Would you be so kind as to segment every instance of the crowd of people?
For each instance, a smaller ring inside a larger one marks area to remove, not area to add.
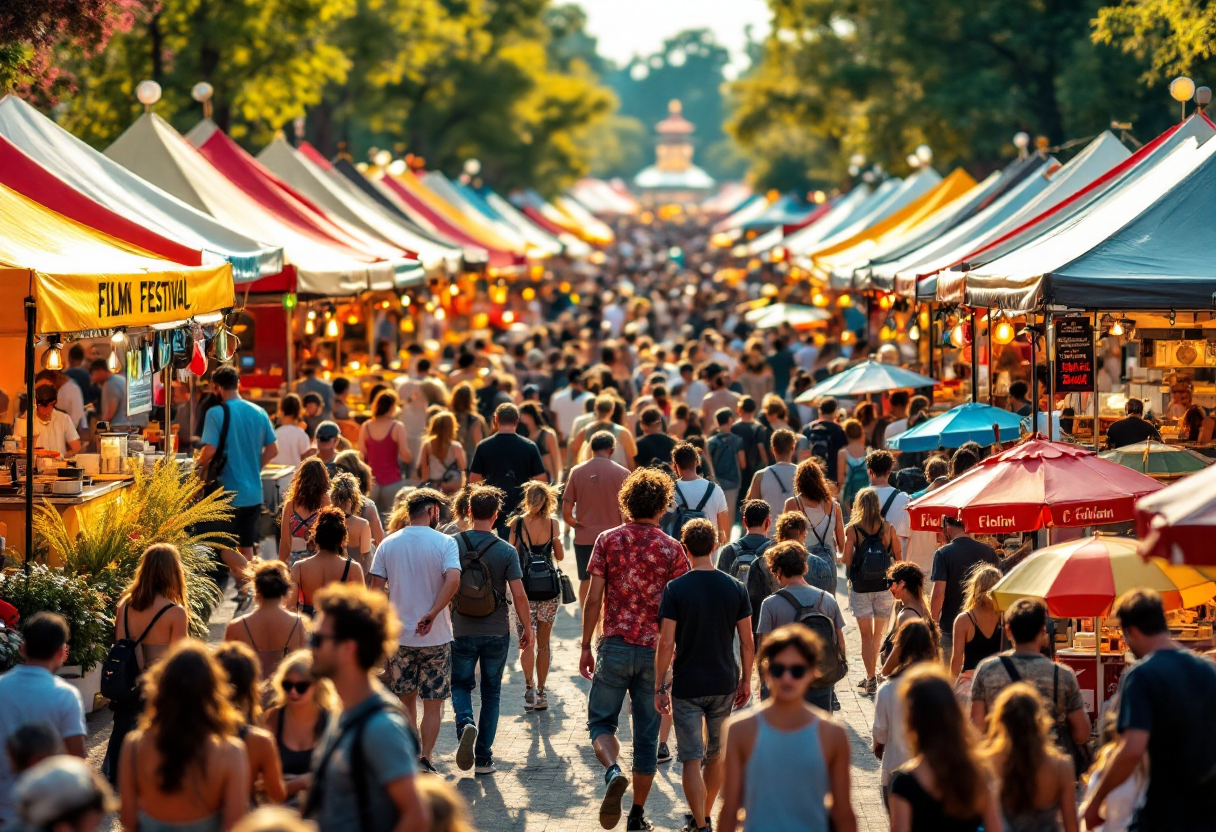
[[[597,814],[603,828],[654,829],[645,809],[660,764],[679,761],[687,830],[856,830],[849,732],[836,714],[844,683],[874,700],[873,749],[892,830],[1030,830],[1125,829],[1182,831],[1209,828],[1216,811],[1201,761],[1214,759],[1205,706],[1216,694],[1216,667],[1170,642],[1160,598],[1150,591],[1131,592],[1114,610],[1140,663],[1126,671],[1096,763],[1090,760],[1091,726],[1074,672],[1045,655],[1049,620],[1043,603],[1027,599],[999,612],[991,590],[1018,557],[946,519],[938,532],[912,531],[907,503],[974,467],[989,450],[970,443],[948,455],[898,454],[884,440],[927,417],[928,399],[903,390],[869,401],[795,401],[813,383],[865,356],[791,327],[751,331],[738,305],[759,295],[760,283],[717,284],[701,228],[627,225],[579,305],[539,309],[525,340],[474,338],[438,357],[411,347],[401,377],[366,391],[367,414],[355,419],[354,385],[305,363],[303,378],[271,416],[241,395],[238,370],[224,365],[210,376],[215,399],[199,420],[199,471],[231,495],[233,548],[218,553],[235,580],[241,603],[218,646],[189,638],[187,585],[176,550],[151,544],[119,606],[112,659],[126,675],[101,776],[83,764],[85,727],[79,693],[51,674],[66,658],[67,622],[48,612],[23,623],[25,664],[1,677],[0,829],[93,832],[113,810],[128,831],[203,832],[301,829],[301,818],[325,832],[469,830],[466,807],[441,776],[448,763],[435,756],[449,698],[457,769],[493,777],[496,735],[503,710],[543,711],[551,706],[552,632],[561,604],[576,605],[582,620],[578,670],[587,680],[587,739],[603,771]],[[259,539],[263,466],[274,460],[297,468],[276,521],[277,545]],[[503,690],[513,641],[522,667],[522,689]],[[857,624],[861,675],[846,647],[846,607]],[[624,755],[617,731],[624,713],[632,722],[632,752]],[[572,550],[577,590],[562,568]]]

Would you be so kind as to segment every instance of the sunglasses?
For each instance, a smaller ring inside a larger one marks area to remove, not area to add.
[[[888,578],[884,579],[885,585],[889,589],[899,582],[893,579]]]
[[[787,665],[775,662],[770,662],[768,666],[769,674],[775,679],[781,678],[788,673],[793,680],[801,680],[809,671],[809,666],[805,664],[797,664]]]
[[[307,693],[312,685],[311,681],[292,682],[284,680],[281,684],[281,688],[285,694],[290,694],[293,690],[301,696]]]

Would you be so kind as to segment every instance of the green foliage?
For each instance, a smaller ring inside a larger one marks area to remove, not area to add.
[[[1100,0],[1059,3],[995,3],[985,0],[859,0],[845,4],[828,0],[769,0],[775,18],[758,66],[731,88],[737,103],[727,128],[747,148],[762,172],[776,170],[766,155],[794,132],[803,131],[809,139],[795,144],[787,156],[796,179],[806,182],[824,175],[831,181],[843,181],[849,157],[857,153],[899,175],[908,172],[904,157],[921,142],[931,145],[939,170],[965,163],[981,174],[1003,163],[1014,153],[1010,139],[1020,129],[1054,143],[1097,134],[1114,120],[1134,122],[1141,137],[1153,136],[1169,123],[1168,98],[1143,86],[1140,77],[1146,65],[1135,57],[1093,42],[1090,23],[1099,12]],[[784,175],[770,177],[766,185],[796,184]]]
[[[87,576],[76,575],[40,564],[31,564],[29,573],[15,570],[0,576],[0,598],[17,607],[24,622],[38,612],[48,611],[60,614],[69,622],[70,634],[67,664],[81,666],[86,673],[103,660],[113,639],[113,607],[102,590],[98,589]]]
[[[1125,0],[1119,3],[1099,10],[1094,25],[1094,42],[1111,45],[1148,61],[1145,80],[1155,83],[1165,82],[1180,74],[1198,76],[1198,83],[1212,82],[1216,49],[1216,6],[1207,0]]]
[[[177,465],[158,463],[150,476],[137,472],[135,481],[119,499],[92,513],[77,535],[70,535],[60,514],[48,503],[35,508],[34,533],[62,556],[66,573],[86,577],[107,597],[111,611],[133,576],[145,547],[154,543],[170,543],[179,549],[187,581],[191,634],[206,639],[211,614],[222,595],[209,574],[212,568],[211,548],[236,543],[227,535],[194,530],[230,518],[229,496],[221,491],[195,502],[194,495],[201,483],[195,475],[181,477]]]

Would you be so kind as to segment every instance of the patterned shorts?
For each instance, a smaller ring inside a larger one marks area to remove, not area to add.
[[[531,621],[534,633],[537,631],[539,622],[552,624],[555,620],[559,604],[559,598],[547,601],[533,601],[529,602]],[[522,637],[524,629],[522,621],[518,615],[518,611],[514,610],[512,616],[516,626],[517,636]]]
[[[451,643],[442,645],[425,647],[399,646],[396,654],[390,657],[382,678],[386,686],[397,695],[408,695],[417,691],[421,700],[444,700],[450,697],[451,667]]]

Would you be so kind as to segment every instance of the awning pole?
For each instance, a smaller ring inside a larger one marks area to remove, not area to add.
[[[1039,414],[1037,387],[1038,383],[1036,347],[1037,343],[1037,333],[1034,328],[1037,324],[1037,314],[1031,313],[1028,317],[1029,324],[1025,329],[1030,338],[1030,359],[1031,373],[1030,382],[1032,410],[1031,420],[1032,424],[1032,436],[1036,436],[1038,432],[1038,412]]]
[[[1048,440],[1055,440],[1053,418],[1054,414],[1055,380],[1055,367],[1056,355],[1054,331],[1053,325],[1054,321],[1052,313],[1049,309],[1045,315],[1045,325],[1047,344],[1047,386],[1048,390],[1047,413],[1048,418],[1047,433]],[[1037,388],[1035,409],[1037,410]]]
[[[978,382],[979,378],[978,363],[979,359],[978,348],[978,332],[976,318],[976,312],[972,308],[971,315],[971,333],[972,339],[971,343],[972,351],[971,359],[972,393],[972,403],[978,403]]]
[[[36,304],[34,296],[27,296],[24,301],[27,323],[27,339],[25,361],[27,406],[26,415],[26,465],[25,498],[25,551],[23,555],[23,567],[27,577],[30,571],[30,560],[33,554],[33,514],[34,508],[33,497],[35,460],[34,447],[35,371],[34,367],[35,359]]]
[[[1102,617],[1094,617],[1094,627],[1096,662],[1095,705],[1095,721],[1100,721],[1104,695],[1104,675],[1101,633]]]
[[[1099,313],[1095,311],[1094,316],[1093,339],[1094,356],[1093,373],[1093,390],[1091,397],[1093,420],[1093,448],[1095,452],[1099,451],[1099,392],[1097,374],[1097,357],[1100,333],[1099,326]]]
[[[994,370],[992,344],[992,333],[994,322],[991,308],[987,312],[988,322],[986,337],[986,344],[989,370],[988,391],[988,403],[991,407],[994,402],[995,374]]]

